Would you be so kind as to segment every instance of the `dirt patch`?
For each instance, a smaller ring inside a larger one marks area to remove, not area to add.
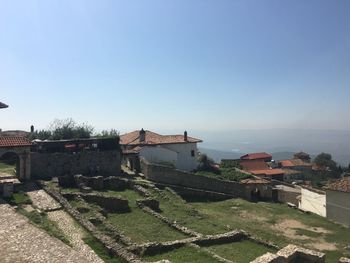
[[[258,216],[255,214],[248,211],[242,210],[244,211],[239,211],[239,216],[243,218],[257,221],[262,222],[266,221],[266,218],[259,216]]]
[[[324,234],[328,234],[332,232],[320,227],[311,227],[304,224],[296,220],[292,219],[286,219],[279,223],[272,226],[272,228],[281,232],[287,237],[291,239],[298,240],[308,240],[308,246],[311,248],[323,251],[325,250],[330,251],[337,250],[335,243],[330,243],[324,240],[324,239],[321,235]],[[297,234],[297,229],[302,229],[306,230],[311,231],[320,235],[319,237],[315,238],[304,235]]]

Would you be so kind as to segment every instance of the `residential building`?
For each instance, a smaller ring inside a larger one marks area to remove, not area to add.
[[[270,162],[272,159],[272,155],[269,154],[265,152],[262,152],[258,153],[252,153],[244,155],[239,158],[242,160],[261,160],[266,162]]]
[[[139,170],[139,162],[140,158],[144,158],[147,162],[171,165],[180,170],[189,171],[197,169],[198,163],[198,153],[197,144],[203,141],[192,137],[188,137],[186,130],[183,135],[162,135],[149,131],[141,129],[141,130],[134,131],[120,136],[122,149],[123,150],[124,160],[127,166],[132,169]]]
[[[263,152],[261,153],[252,153],[241,156],[240,160],[239,162],[245,172],[246,171],[257,176],[266,178],[270,179],[283,181],[284,179],[284,173],[282,169],[274,169],[270,167],[270,163],[272,159],[272,155],[271,155],[267,153]]]

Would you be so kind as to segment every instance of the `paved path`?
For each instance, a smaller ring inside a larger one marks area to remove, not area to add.
[[[73,249],[88,258],[90,262],[99,263],[103,263],[103,260],[99,258],[95,252],[83,241],[84,236],[84,232],[83,228],[76,223],[70,215],[63,210],[57,210],[61,208],[61,205],[43,190],[38,188],[37,186],[33,184],[31,185],[27,184],[28,190],[27,194],[31,199],[34,206],[43,211],[47,211],[48,218],[56,223],[60,229],[64,234],[69,241]]]
[[[76,223],[74,221],[71,216],[62,210],[56,211],[48,212],[48,218],[51,220],[56,222],[58,226],[68,239],[74,250],[78,251],[82,254],[89,259],[89,262],[103,263],[104,261],[98,257],[92,249],[87,245],[85,243],[82,239],[84,236],[84,230]]]
[[[0,200],[0,260],[2,263],[37,262],[75,262],[79,263],[92,262],[88,258],[79,253],[61,241],[48,235],[46,232],[36,227],[29,222],[27,218],[17,213],[12,207]]]
[[[32,201],[34,206],[35,206],[40,210],[45,211],[49,211],[56,210],[61,208],[61,205],[43,190],[38,188],[35,184],[29,183],[26,185],[27,191],[28,192],[26,192]]]

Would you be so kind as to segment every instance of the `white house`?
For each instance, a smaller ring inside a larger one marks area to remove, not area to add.
[[[191,171],[197,168],[198,164],[198,154],[197,143],[202,142],[202,140],[187,136],[186,130],[183,135],[162,135],[141,129],[141,130],[134,131],[120,136],[120,143],[122,147],[125,161],[128,166],[132,169],[139,170],[139,158],[141,157],[151,163],[170,164],[180,170]]]
[[[326,217],[326,195],[324,191],[318,190],[310,187],[302,186],[301,189],[301,196],[299,204],[299,208],[302,210],[314,213],[319,215],[323,217]]]

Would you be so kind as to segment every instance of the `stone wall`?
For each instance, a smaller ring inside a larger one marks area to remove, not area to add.
[[[285,203],[291,203],[298,207],[299,202],[297,198],[299,195],[300,197],[300,193],[288,191],[286,191],[282,189],[278,189],[278,202]]]
[[[258,188],[260,192],[261,197],[266,200],[271,200],[272,194],[271,187],[268,185],[243,184],[236,182],[217,179],[186,172],[175,169],[170,167],[157,164],[150,164],[143,161],[142,166],[142,171],[146,178],[152,181],[163,184],[203,190],[211,192],[223,193],[232,197],[240,197],[251,201],[251,191],[256,188]]]
[[[67,212],[82,226],[93,235],[93,237],[103,244],[106,249],[112,254],[116,255],[121,258],[123,262],[136,263],[142,263],[143,261],[139,257],[127,250],[113,239],[100,231],[89,221],[85,217],[69,204],[69,202],[58,192],[48,187],[39,181],[39,185],[44,188],[44,190],[63,206],[66,212]]]
[[[86,202],[90,202],[94,203],[110,212],[126,212],[130,210],[128,203],[128,200],[124,199],[120,197],[104,196],[103,194],[87,193],[89,194],[77,193],[71,193],[69,194],[65,194],[65,197],[69,199],[79,197],[83,198]]]
[[[299,262],[308,263],[325,263],[325,254],[296,246],[294,245],[289,245],[278,251],[276,254],[269,253],[269,252],[251,262],[252,263],[301,263]]]
[[[147,179],[155,182],[186,187],[224,193],[234,196],[242,196],[245,192],[243,187],[239,183],[235,182],[225,181],[198,175],[174,169],[173,168],[161,165],[143,163],[143,172]]]
[[[119,175],[121,168],[121,155],[119,151],[88,151],[74,154],[64,153],[36,153],[38,152],[31,153],[31,176],[35,179],[50,179],[53,177],[57,177],[69,174],[79,174],[95,176],[94,175],[112,176]]]

